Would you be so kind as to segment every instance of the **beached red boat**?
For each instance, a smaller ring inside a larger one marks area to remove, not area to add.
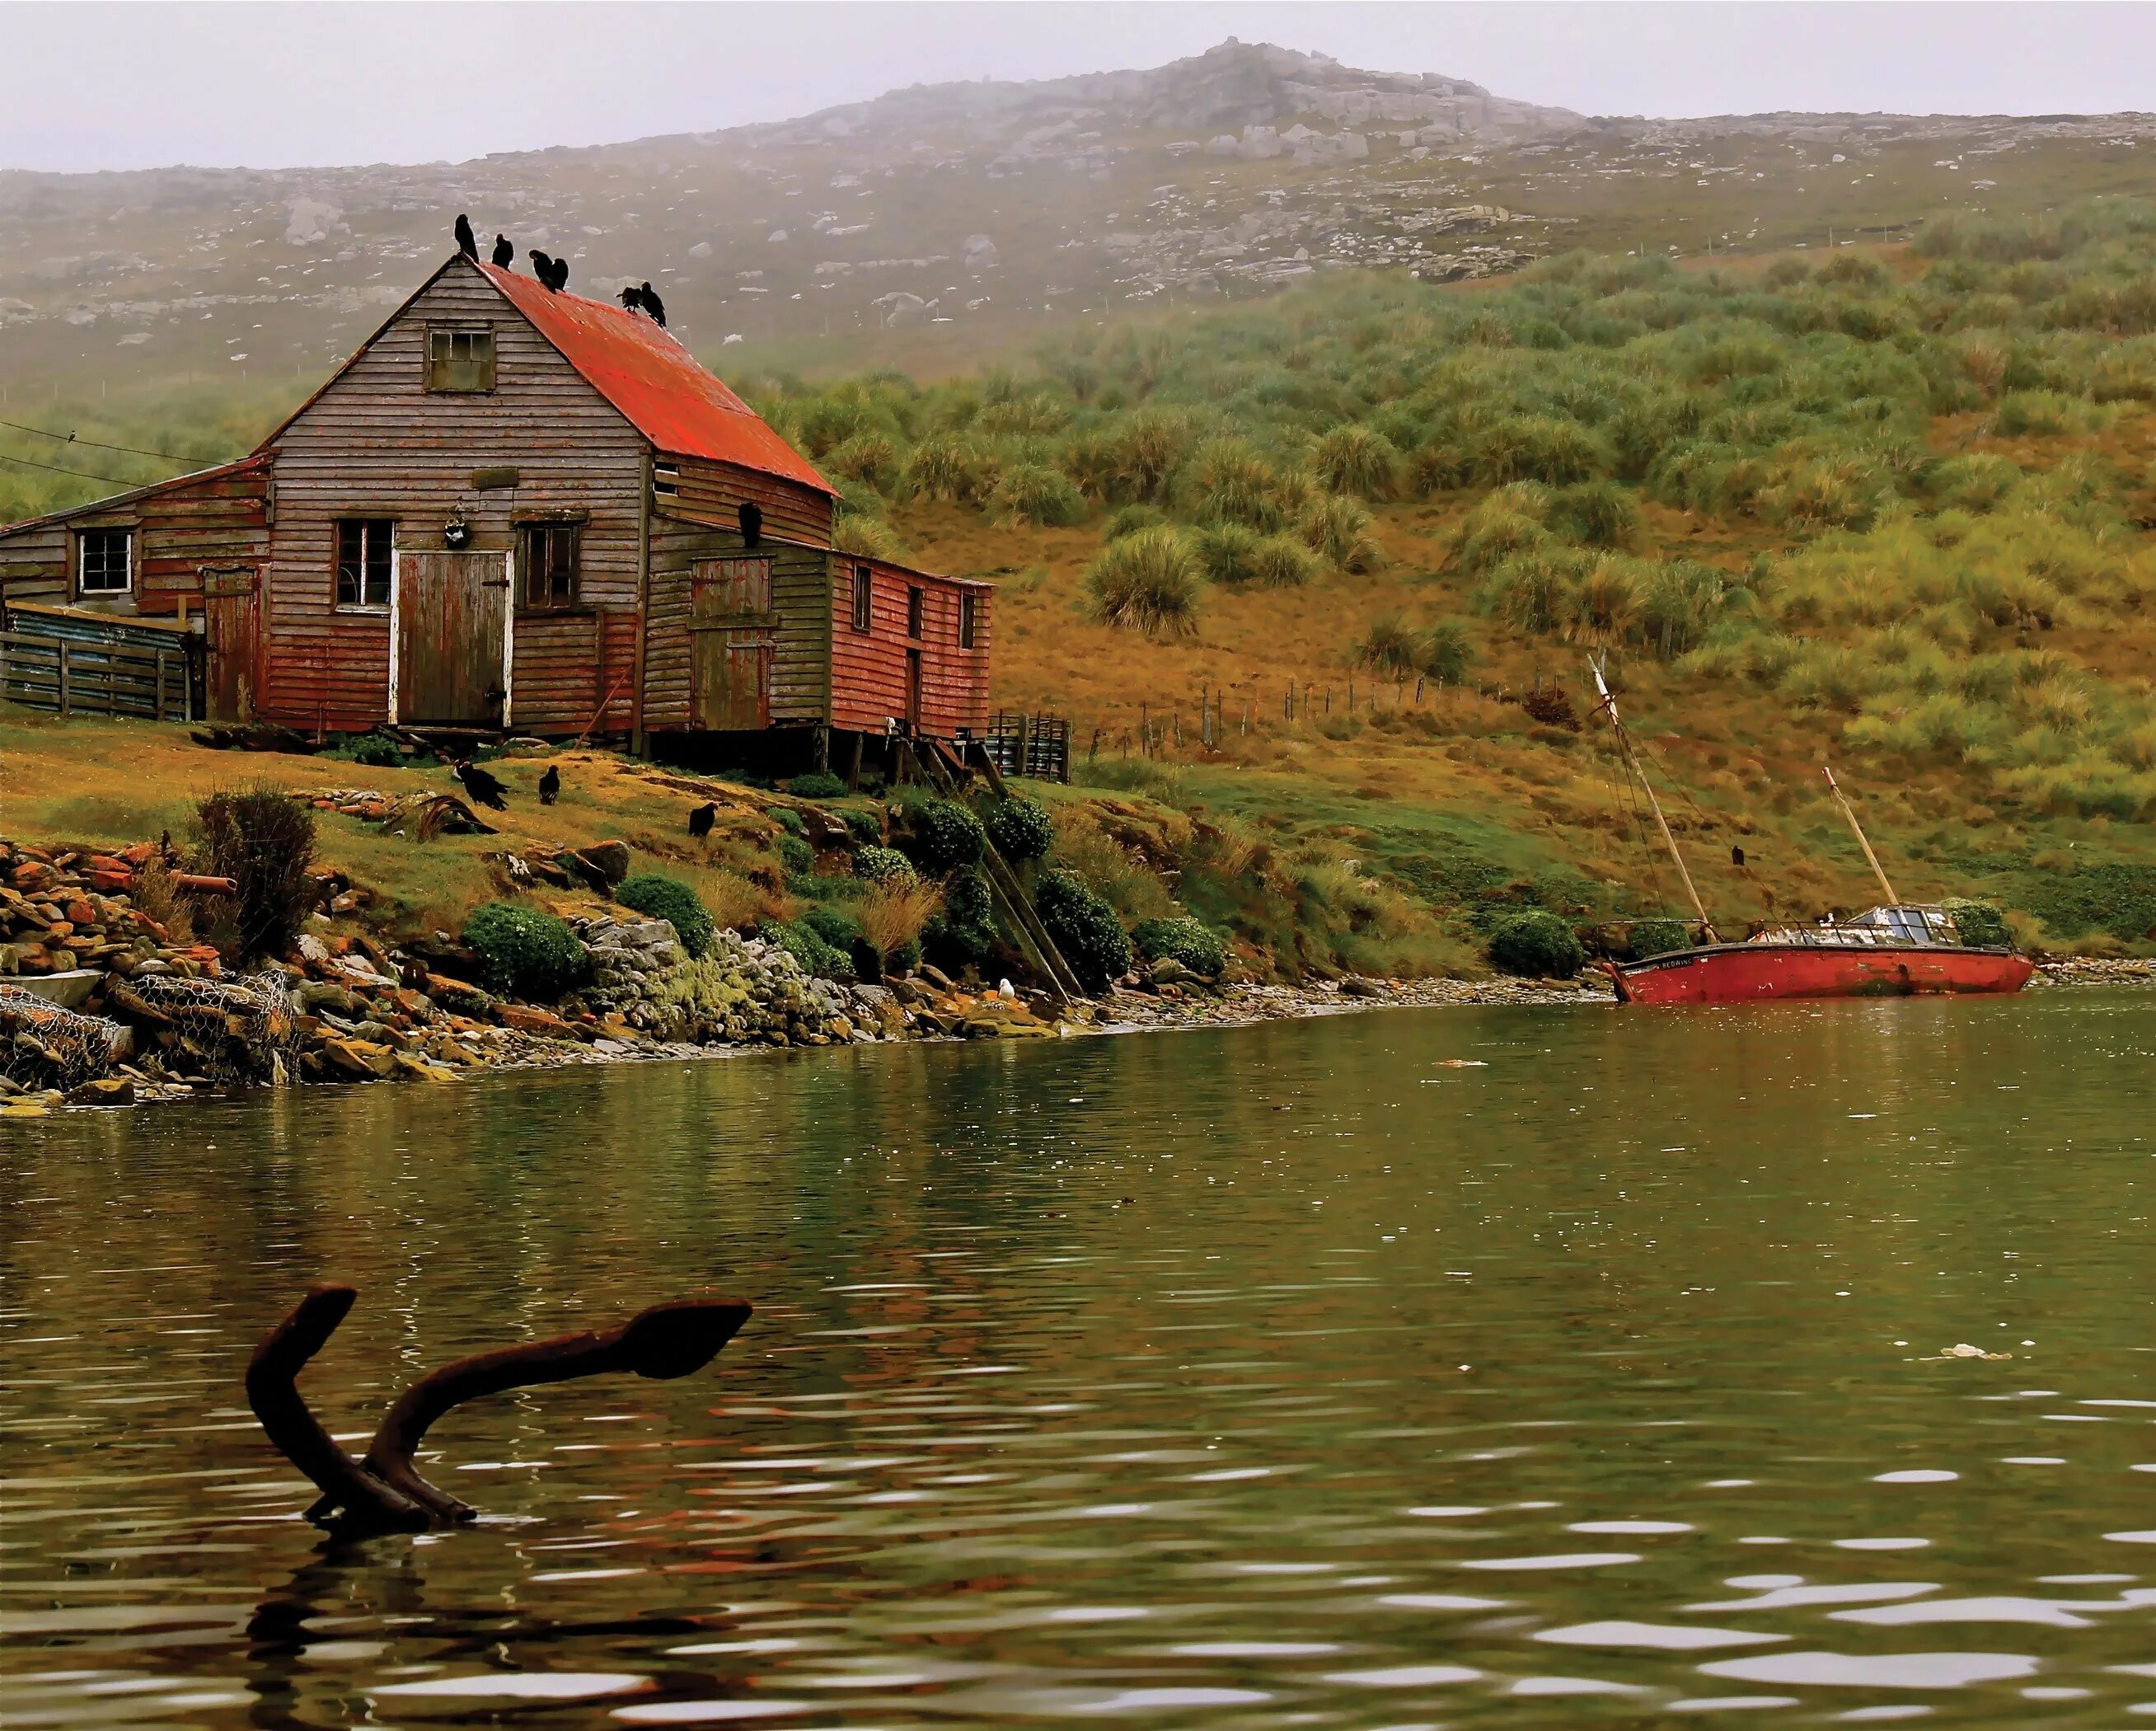
[[[1627,769],[1644,796],[1693,907],[1704,943],[1626,963],[1604,963],[1620,1002],[1645,1004],[1735,1003],[1784,999],[2005,994],[2018,992],[2035,973],[2034,963],[2007,946],[1971,943],[1943,906],[1902,904],[1830,768],[1825,768],[1825,778],[1888,901],[1859,917],[1758,934],[1744,943],[1721,943],[1598,662],[1592,665],[1602,713],[1609,722]],[[1995,914],[1973,937],[2005,936]],[[1734,850],[1734,864],[1743,865],[1742,848]]]
[[[1902,907],[1877,909],[1857,921],[1810,930],[1773,933],[1748,943],[1710,944],[1630,963],[1604,963],[1620,1001],[1645,1004],[1732,1003],[1768,999],[2015,993],[2034,974],[2034,963],[2009,950],[1964,946],[1945,932],[1934,936],[1944,918],[1936,909]]]

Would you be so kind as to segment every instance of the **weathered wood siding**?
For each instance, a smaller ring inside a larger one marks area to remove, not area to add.
[[[444,271],[277,436],[275,517],[264,596],[266,716],[298,726],[362,731],[387,717],[390,649],[388,610],[336,604],[336,522],[341,518],[389,518],[400,548],[437,550],[452,511],[460,507],[476,550],[515,550],[519,522],[531,517],[580,516],[580,599],[575,610],[526,611],[521,571],[516,578],[510,724],[516,730],[568,734],[581,730],[634,656],[644,439],[476,270],[459,259]],[[427,392],[425,348],[430,324],[495,331],[495,389],[483,394]],[[631,725],[634,677],[622,685],[599,729],[615,732]],[[475,489],[476,470],[515,469],[516,485]]]
[[[255,464],[177,480],[163,486],[91,504],[10,530],[0,529],[0,591],[8,599],[131,614],[159,615],[199,612],[203,567],[256,565],[266,557],[267,465]],[[124,527],[135,532],[133,583],[128,593],[79,595],[74,592],[75,539],[81,530]]]
[[[646,657],[646,727],[656,731],[680,731],[691,727],[690,570],[696,561],[748,555],[738,531],[683,520],[672,511],[672,500],[662,500],[653,519]],[[830,616],[827,555],[822,548],[773,538],[767,532],[753,553],[773,560],[771,717],[774,726],[828,720]]]
[[[834,552],[831,562],[832,724],[839,729],[881,732],[888,720],[906,718],[909,650],[919,650],[922,665],[921,730],[947,739],[961,729],[983,732],[988,716],[988,660],[992,588],[869,559]],[[853,573],[865,565],[871,575],[871,627],[865,633],[854,628]],[[959,648],[959,597],[968,590],[977,597],[974,647]],[[908,635],[910,588],[923,590],[921,631],[918,638]]]
[[[831,544],[834,508],[831,496],[787,479],[705,459],[669,457],[661,453],[659,462],[675,464],[679,472],[675,494],[657,498],[658,506],[671,516],[728,530],[738,528],[738,509],[743,502],[756,502],[762,514],[762,529],[766,536],[826,547]]]

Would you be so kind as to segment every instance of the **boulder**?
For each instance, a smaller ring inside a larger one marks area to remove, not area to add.
[[[629,849],[624,841],[613,840],[573,850],[574,857],[598,873],[610,887],[619,886],[629,875],[631,862]]]
[[[502,1025],[519,1032],[564,1040],[576,1040],[578,1036],[576,1028],[557,1014],[536,1007],[507,1004],[495,1005],[495,1014]]]

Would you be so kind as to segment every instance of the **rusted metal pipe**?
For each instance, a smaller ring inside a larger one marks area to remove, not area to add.
[[[420,1476],[412,1457],[430,1426],[451,1409],[484,1395],[608,1372],[624,1371],[655,1380],[691,1374],[709,1363],[747,1321],[753,1307],[737,1299],[690,1300],[654,1306],[611,1332],[576,1334],[476,1354],[441,1368],[410,1386],[389,1409],[362,1461],[355,1462],[316,1420],[295,1388],[295,1378],[347,1315],[357,1294],[350,1286],[316,1287],[259,1344],[246,1373],[249,1403],[270,1440],[324,1494],[307,1513],[316,1521],[341,1510],[341,1528],[372,1531],[413,1531],[470,1521],[476,1511]]]

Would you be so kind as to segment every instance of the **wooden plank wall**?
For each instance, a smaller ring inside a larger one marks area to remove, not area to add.
[[[647,655],[646,727],[655,731],[685,730],[691,722],[690,616],[690,568],[697,560],[747,555],[738,530],[684,521],[672,513],[672,500],[660,500],[666,513],[653,516]],[[829,638],[827,555],[823,549],[766,537],[754,553],[773,558],[773,650],[770,715],[774,724],[815,722],[828,719]]]
[[[12,600],[74,606],[122,614],[172,615],[184,599],[189,614],[199,613],[203,566],[258,564],[267,556],[268,470],[258,465],[175,483],[121,503],[93,502],[54,520],[0,534],[0,592]],[[70,542],[78,531],[95,527],[129,527],[136,531],[134,588],[127,595],[76,597],[72,592]]]
[[[923,655],[921,729],[932,736],[948,738],[962,727],[980,733],[987,723],[992,589],[854,556],[834,554],[832,592],[833,677],[832,724],[840,729],[880,732],[890,718],[903,720],[906,712],[907,650],[918,646]],[[868,565],[872,578],[871,629],[864,634],[853,626],[852,578],[855,567]],[[977,596],[975,648],[958,648],[958,597],[969,587]],[[922,636],[908,639],[908,589],[923,589]]]
[[[828,495],[785,479],[705,459],[660,456],[660,461],[676,463],[680,472],[676,496],[660,498],[657,503],[670,515],[731,531],[738,527],[738,507],[752,500],[762,512],[764,532],[768,536],[827,547],[831,544],[834,506]]]
[[[458,260],[278,437],[275,519],[264,598],[267,643],[264,714],[295,726],[358,732],[387,715],[389,624],[385,609],[339,609],[335,604],[335,521],[341,517],[390,517],[401,547],[436,549],[453,507],[461,507],[476,549],[510,549],[521,516],[583,511],[580,614],[516,616],[511,722],[516,729],[570,734],[585,727],[601,697],[601,645],[606,669],[625,668],[634,658],[643,439],[475,268]],[[495,330],[497,388],[486,394],[428,393],[424,383],[429,325]],[[516,487],[475,491],[473,471],[506,466],[519,471]],[[603,731],[629,726],[633,679],[610,706]]]

